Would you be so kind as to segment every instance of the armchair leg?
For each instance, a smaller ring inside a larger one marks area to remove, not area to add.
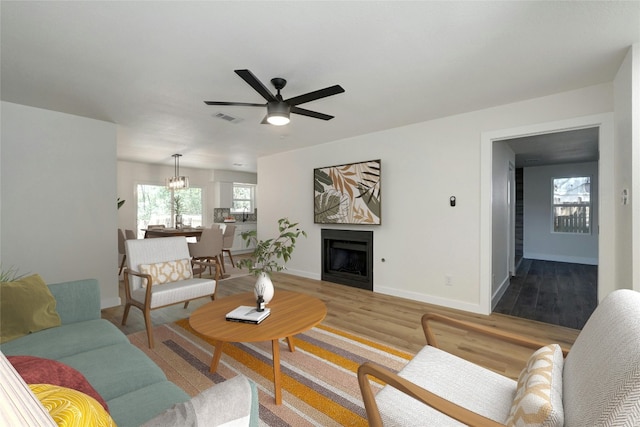
[[[119,271],[118,275],[121,275],[125,264],[126,259],[126,255],[127,254],[123,255],[122,261],[119,268]]]
[[[121,323],[122,325],[126,325],[126,323],[131,305],[130,303],[126,303],[125,306],[123,314],[122,322]]]
[[[149,311],[147,307],[144,311],[144,315],[147,334],[148,336],[148,340],[149,348],[153,350],[154,344],[153,333],[152,328],[152,324]]]
[[[185,301],[184,306],[183,308],[186,309],[188,307],[189,301]]]

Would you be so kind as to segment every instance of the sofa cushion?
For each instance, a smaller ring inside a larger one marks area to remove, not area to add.
[[[506,426],[531,426],[560,427],[564,425],[564,415],[562,403],[562,385],[563,355],[560,346],[556,344],[551,344],[540,349],[533,353],[519,377],[517,390]]]
[[[116,397],[107,401],[112,417],[119,427],[138,427],[147,421],[162,413],[168,408],[176,404],[188,401],[191,397],[173,383],[165,379],[164,381],[155,383]]]
[[[56,301],[43,280],[38,274],[35,274],[16,281],[0,283],[0,323],[0,344],[35,332],[61,325],[61,320],[56,310]]]
[[[49,384],[31,384],[29,387],[54,420],[59,426],[78,427],[84,426],[99,427],[114,427],[116,426],[111,417],[97,401],[91,397],[83,393],[73,389]]]
[[[139,267],[141,273],[151,275],[154,285],[180,281],[190,279],[192,275],[191,263],[189,259],[182,259],[180,260],[168,261],[149,264],[141,264]],[[143,287],[146,287],[146,281],[143,282]]]
[[[139,349],[132,345],[127,340],[126,342],[83,352],[59,359],[62,362],[82,372],[87,379],[107,402],[113,398],[152,384],[165,381],[166,377],[161,369]]]
[[[29,355],[58,360],[64,357],[94,349],[120,343],[129,343],[125,335],[109,321],[102,319],[97,319],[84,322],[74,323],[41,331],[36,334],[31,334],[10,342],[2,344],[1,348],[4,355]]]
[[[108,405],[100,395],[91,385],[82,373],[71,367],[55,360],[31,356],[6,356],[9,361],[27,384],[51,384],[73,389],[81,392],[90,396],[100,403],[108,412]]]

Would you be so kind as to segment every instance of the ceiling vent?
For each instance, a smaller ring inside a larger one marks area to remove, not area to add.
[[[219,112],[213,115],[215,117],[225,121],[236,124],[242,122],[243,120],[242,118],[238,118]]]

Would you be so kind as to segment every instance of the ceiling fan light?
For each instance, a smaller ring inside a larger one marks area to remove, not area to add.
[[[267,122],[273,125],[278,126],[287,125],[290,121],[289,117],[290,111],[289,105],[283,102],[269,102],[267,108]]]

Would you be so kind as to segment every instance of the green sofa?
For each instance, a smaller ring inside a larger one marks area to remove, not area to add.
[[[27,355],[56,360],[79,370],[108,404],[110,415],[119,427],[140,426],[177,404],[191,401],[190,397],[181,389],[167,379],[162,370],[140,350],[131,344],[125,335],[109,321],[101,319],[99,286],[97,280],[90,279],[48,285],[56,301],[56,309],[61,319],[62,325],[30,334],[0,345],[0,349],[6,356]],[[204,393],[216,403],[208,406],[214,407],[222,402],[228,402],[223,407],[232,412],[238,401],[250,402],[250,425],[258,426],[258,406],[256,385],[245,379],[250,384],[241,395],[234,395],[224,388],[224,383],[216,385]],[[180,419],[167,417],[163,419]]]

